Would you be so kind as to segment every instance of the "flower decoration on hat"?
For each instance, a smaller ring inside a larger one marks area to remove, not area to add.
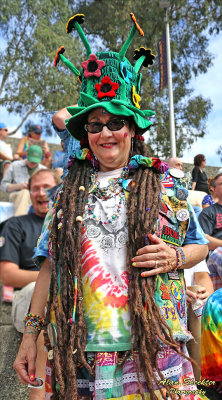
[[[131,19],[132,19],[134,23],[136,28],[142,37],[143,35],[144,37],[144,33],[142,29],[138,23],[134,14],[135,13],[130,13]]]
[[[83,14],[76,14],[70,18],[67,23],[66,28],[66,32],[69,33],[74,29],[75,29],[75,22],[76,22],[80,25],[84,23],[85,19],[85,15]]]
[[[119,88],[119,84],[111,81],[110,77],[106,76],[102,78],[101,84],[97,83],[95,86],[95,88],[98,92],[97,96],[98,96],[99,99],[101,99],[105,97],[111,97],[111,98],[116,96],[116,92],[115,91]]]
[[[137,73],[141,67],[141,66],[148,67],[148,65],[153,65],[153,61],[156,55],[152,54],[151,49],[147,49],[143,47],[138,48],[140,49],[136,49],[133,57],[137,62],[134,67]]]
[[[87,54],[88,58],[92,52],[88,41],[80,25],[84,23],[85,17],[85,15],[83,14],[75,14],[74,16],[69,19],[67,24],[66,27],[66,32],[69,33],[70,33],[75,29],[78,33],[86,49]]]
[[[64,54],[65,50],[64,46],[61,46],[58,50],[55,57],[54,62],[54,66],[57,66],[58,62],[59,64],[60,58],[60,54]]]
[[[94,76],[98,79],[101,75],[101,70],[105,65],[105,61],[101,60],[98,60],[96,55],[92,54],[91,54],[88,60],[81,63],[81,65],[84,70],[84,77],[87,78]]]
[[[140,109],[140,107],[139,103],[141,100],[141,99],[140,95],[137,94],[135,88],[135,87],[133,84],[132,91],[132,100],[135,106],[139,109]]]
[[[126,83],[130,83],[130,79],[132,78],[132,74],[128,69],[127,61],[126,60],[121,62],[120,63],[120,72],[122,76]]]

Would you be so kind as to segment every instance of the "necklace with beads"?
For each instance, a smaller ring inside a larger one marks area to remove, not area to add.
[[[105,201],[115,197],[119,195],[119,200],[115,207],[112,215],[107,217],[104,221],[96,215],[94,211],[95,207],[90,201],[90,198],[87,199],[87,205],[89,213],[92,215],[94,220],[99,224],[103,225],[110,224],[114,223],[119,216],[121,208],[125,198],[125,196],[122,184],[124,180],[128,177],[128,167],[124,167],[120,177],[118,178],[113,178],[109,179],[109,183],[107,187],[101,188],[98,179],[98,173],[95,171],[92,172],[91,177],[91,185],[89,189],[89,194],[92,194],[100,200]]]

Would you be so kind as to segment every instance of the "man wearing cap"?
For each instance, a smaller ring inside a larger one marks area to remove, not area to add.
[[[31,204],[30,194],[28,188],[28,182],[33,173],[40,169],[47,168],[40,164],[42,159],[43,152],[40,146],[34,145],[28,148],[27,154],[28,156],[27,160],[16,161],[11,164],[7,170],[2,180],[1,185],[1,189],[6,192],[10,193],[9,200],[14,203],[14,215],[17,216],[22,215],[27,213],[29,205]]]
[[[13,160],[13,156],[11,146],[5,142],[8,136],[8,130],[7,126],[3,123],[0,123],[0,176],[3,176],[9,166],[11,161]]]
[[[27,157],[27,151],[30,146],[35,145],[39,145],[42,149],[43,153],[43,157],[41,161],[41,164],[45,165],[47,168],[51,168],[51,165],[52,159],[48,145],[46,141],[41,139],[42,129],[41,125],[31,124],[28,129],[27,136],[23,137],[19,142],[16,151],[14,155],[14,158],[18,160],[26,159]]]

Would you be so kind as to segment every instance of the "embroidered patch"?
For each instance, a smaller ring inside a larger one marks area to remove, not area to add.
[[[171,285],[171,291],[173,295],[176,300],[180,300],[182,299],[184,294],[183,289],[180,283],[181,282],[175,281],[177,282],[172,282]]]
[[[179,240],[178,232],[169,227],[165,225],[163,227],[161,239],[167,242],[175,245],[178,246],[180,245]]]
[[[167,320],[171,317],[172,320],[176,320],[177,319],[176,312],[174,307],[162,307],[163,315],[164,319]]]
[[[218,229],[222,229],[222,214],[216,213],[216,228]]]
[[[167,204],[161,203],[160,207],[160,211],[167,213],[168,209],[166,205]]]
[[[5,243],[5,238],[4,237],[0,237],[0,247],[3,247]]]
[[[170,296],[167,286],[162,283],[160,287],[161,292],[162,290],[162,294],[161,298],[164,300],[170,300]]]
[[[171,280],[178,280],[180,279],[179,274],[177,271],[171,271],[166,275],[168,275],[168,279]]]
[[[185,314],[185,309],[182,303],[183,302],[178,302],[177,305],[177,311],[181,319],[182,318],[183,318]]]

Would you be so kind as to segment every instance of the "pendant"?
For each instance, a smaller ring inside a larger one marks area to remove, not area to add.
[[[90,185],[92,186],[89,187],[89,192],[87,193],[92,193],[97,187],[98,186],[94,183]]]

